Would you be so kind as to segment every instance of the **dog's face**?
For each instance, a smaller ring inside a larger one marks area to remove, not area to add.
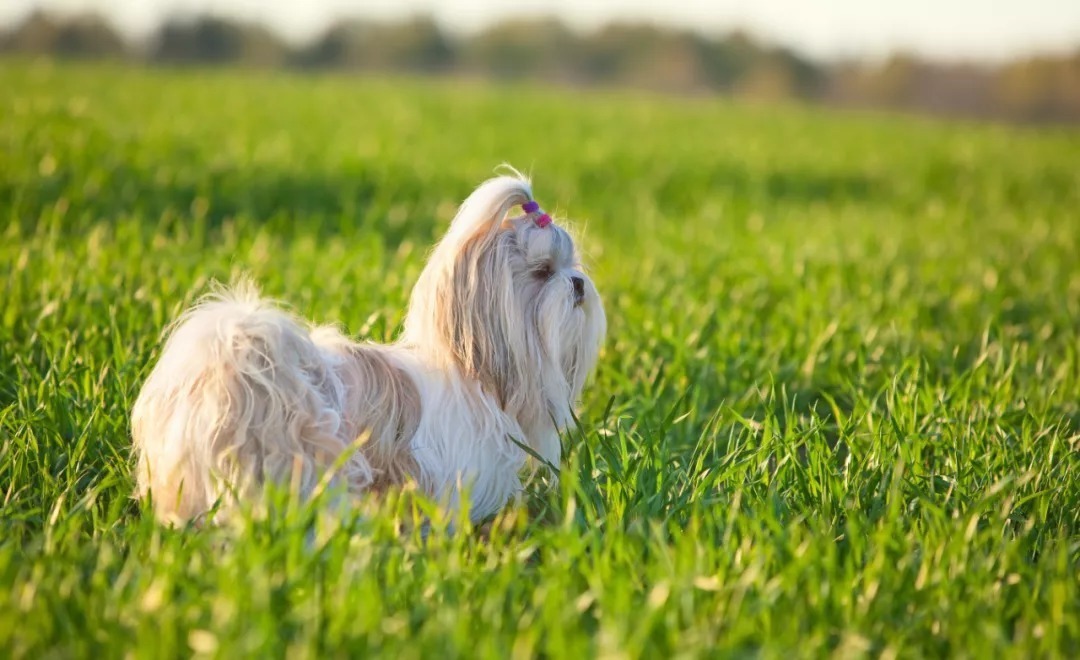
[[[571,409],[595,363],[606,325],[599,295],[583,267],[570,234],[540,212],[527,213],[515,208],[532,200],[528,183],[516,177],[501,177],[484,183],[463,205],[446,236],[433,253],[414,290],[406,323],[405,340],[444,366],[458,366],[466,376],[476,379],[527,432],[552,422],[563,427],[571,421]]]

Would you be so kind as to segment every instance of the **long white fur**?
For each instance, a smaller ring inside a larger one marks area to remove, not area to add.
[[[533,198],[528,180],[516,174],[487,180],[462,205],[443,240],[435,248],[412,293],[402,338],[391,346],[354,342],[332,328],[313,328],[259,296],[253,285],[243,284],[212,294],[178,319],[135,404],[132,419],[139,496],[151,495],[157,517],[175,523],[196,517],[213,507],[256,496],[267,482],[290,485],[306,496],[327,476],[350,493],[362,494],[413,481],[426,493],[452,509],[467,504],[474,522],[498,511],[521,487],[519,475],[528,458],[519,441],[552,465],[560,460],[559,431],[572,421],[572,408],[595,364],[605,330],[605,317],[597,291],[578,261],[570,235],[557,224],[539,228],[534,215],[511,215],[513,208]],[[575,297],[573,277],[584,280],[584,299]]]

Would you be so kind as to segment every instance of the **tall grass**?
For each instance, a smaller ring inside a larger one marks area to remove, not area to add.
[[[47,65],[8,60],[0,74],[0,273],[0,648],[16,656],[343,655],[375,650],[399,657],[761,655],[1066,657],[1080,651],[1080,344],[1080,134],[620,94],[590,94],[411,81]],[[341,518],[284,498],[272,510],[219,527],[175,530],[156,525],[133,498],[127,414],[168,324],[212,280],[247,273],[300,314],[379,342],[392,339],[425,254],[465,195],[503,160],[532,171],[541,203],[574,221],[608,310],[610,336],[575,430],[567,435],[559,485],[542,480],[483,533],[421,534],[413,523],[431,510],[406,492]]]

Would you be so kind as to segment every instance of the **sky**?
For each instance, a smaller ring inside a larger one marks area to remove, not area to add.
[[[96,11],[129,35],[146,37],[166,17],[177,14],[206,13],[263,22],[290,41],[299,42],[315,37],[333,19],[343,17],[393,19],[420,13],[430,15],[452,32],[467,33],[508,17],[556,16],[575,28],[585,29],[614,20],[642,20],[718,34],[738,28],[818,58],[881,57],[900,49],[946,60],[1001,60],[1032,53],[1080,50],[1080,0],[821,0],[523,0],[514,2],[485,0],[0,0],[0,26],[12,26],[36,7],[62,12]]]

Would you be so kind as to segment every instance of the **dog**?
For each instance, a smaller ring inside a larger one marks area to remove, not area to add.
[[[137,465],[137,496],[151,503],[157,519],[179,524],[256,497],[268,483],[282,484],[309,498],[320,484],[333,484],[350,496],[378,493],[410,482],[452,512],[465,507],[475,523],[501,510],[522,488],[521,473],[530,459],[558,466],[561,452],[560,432],[573,422],[573,408],[597,360],[607,325],[599,294],[583,266],[570,233],[550,218],[533,198],[530,180],[515,172],[485,181],[464,201],[415,283],[399,340],[387,345],[353,341],[332,327],[311,327],[261,296],[250,282],[217,291],[188,310],[170,327],[162,353],[143,386],[132,410],[132,433]]]

